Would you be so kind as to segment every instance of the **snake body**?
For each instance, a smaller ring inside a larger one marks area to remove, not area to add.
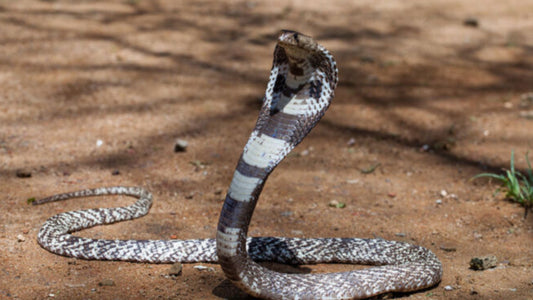
[[[299,144],[325,113],[333,97],[338,78],[336,63],[330,53],[310,37],[293,31],[281,31],[274,53],[273,66],[258,120],[239,160],[222,209],[215,239],[193,240],[104,240],[76,237],[69,233],[101,224],[107,224],[136,218],[147,214],[152,202],[152,195],[140,187],[111,187],[92,189],[56,195],[33,202],[38,204],[76,197],[107,195],[128,195],[139,199],[130,206],[115,208],[102,208],[62,213],[52,217],[45,222],[38,235],[40,245],[53,253],[78,258],[104,260],[121,260],[158,263],[179,262],[218,262],[226,276],[236,285],[253,296],[268,299],[360,299],[388,292],[405,292],[428,288],[440,282],[442,274],[442,265],[433,253],[425,248],[405,243],[378,239],[332,238],[310,239],[274,237],[247,238],[248,226],[261,191],[269,175],[273,170],[295,146]],[[379,266],[350,272],[319,274],[287,274],[275,272],[259,265],[256,261],[270,261],[291,264],[330,263],[370,264]]]

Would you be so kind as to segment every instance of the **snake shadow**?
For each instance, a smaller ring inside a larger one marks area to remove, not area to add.
[[[247,294],[234,285],[230,280],[224,279],[221,283],[216,286],[212,291],[213,295],[224,299],[247,300],[256,299],[260,299]],[[307,274],[312,272],[311,268],[305,266],[291,265],[269,262],[260,262],[259,264],[264,267],[273,271],[290,274]]]
[[[290,247],[282,244],[275,250],[278,251],[280,255],[275,255],[276,258],[281,260],[276,262],[266,261],[257,261],[261,266],[276,272],[288,274],[310,274],[314,270],[308,265],[301,265],[295,264],[298,259],[297,254],[291,251]],[[236,286],[228,279],[225,279],[212,290],[212,294],[223,299],[234,299],[238,300],[259,299],[245,293]],[[421,290],[406,292],[386,293],[369,298],[367,299],[381,299],[402,298],[407,297],[413,294],[431,290],[440,284]],[[334,264],[343,265],[354,269],[372,267],[371,265],[337,263],[324,263],[328,265]]]
[[[247,294],[234,285],[229,279],[225,279],[217,286],[212,290],[213,295],[224,299],[241,300],[247,300],[260,299]],[[367,298],[368,299],[378,300],[379,299],[399,299],[408,297],[414,294],[423,293],[434,289],[437,286],[433,286],[425,289],[411,292],[384,293],[373,297]],[[289,272],[285,272],[287,265],[273,264],[274,266],[269,265],[261,263],[261,265],[275,271],[286,273],[291,273],[294,269],[298,270],[292,273],[310,273],[310,269],[309,271],[308,268],[304,267],[300,269],[294,266],[289,266],[290,269]]]
[[[234,285],[229,279],[225,279],[218,285],[212,290],[213,295],[224,299],[247,300],[256,299],[260,299],[247,294]],[[294,265],[283,264],[271,262],[259,262],[260,265],[270,270],[282,273],[293,274],[307,274],[311,273],[312,269],[306,266]]]

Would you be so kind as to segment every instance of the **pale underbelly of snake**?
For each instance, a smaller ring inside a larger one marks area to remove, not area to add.
[[[269,175],[294,147],[299,144],[325,113],[333,97],[338,78],[336,64],[331,54],[311,38],[293,31],[281,31],[275,51],[272,70],[258,120],[239,160],[221,212],[215,239],[195,240],[105,240],[76,237],[69,233],[89,227],[132,219],[147,214],[152,202],[152,195],[140,187],[106,187],[61,194],[38,200],[33,203],[38,204],[76,197],[104,195],[127,195],[139,198],[134,204],[124,207],[94,209],[61,213],[46,220],[38,235],[38,241],[41,246],[54,253],[71,257],[100,260],[120,260],[159,263],[182,262],[218,262],[226,276],[236,285],[251,295],[267,299],[360,299],[388,292],[408,292],[430,287],[441,281],[442,267],[437,257],[429,250],[410,244],[379,239],[335,238],[308,239],[277,237],[247,238],[248,226],[261,191]],[[259,265],[256,261],[269,261],[290,264],[334,263],[369,264],[379,266],[350,272],[319,274],[287,274],[275,272]]]

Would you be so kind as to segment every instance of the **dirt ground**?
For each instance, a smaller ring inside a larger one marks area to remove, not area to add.
[[[254,236],[335,237],[376,237],[406,241],[432,249],[444,266],[443,282],[431,289],[398,297],[406,299],[533,299],[533,214],[524,219],[524,208],[492,194],[498,185],[487,180],[468,181],[473,175],[508,167],[511,150],[516,152],[518,168],[526,168],[525,153],[533,148],[533,100],[525,94],[533,91],[533,2],[529,1],[364,1],[177,1],[149,0],[85,1],[0,1],[0,299],[244,299],[248,297],[228,282],[217,264],[185,264],[181,276],[168,277],[169,266],[119,262],[84,261],[53,255],[37,245],[36,234],[44,221],[56,213],[84,208],[129,204],[131,199],[119,197],[81,199],[39,206],[29,206],[25,200],[82,188],[117,185],[145,186],[156,195],[150,214],[141,219],[82,231],[80,236],[127,239],[213,238],[221,205],[239,155],[253,127],[268,78],[276,36],[280,29],[294,29],[313,36],[333,53],[339,66],[340,81],[332,107],[311,134],[272,174],[256,210],[249,233]],[[469,270],[471,257],[495,254],[499,265],[487,271]],[[290,267],[299,272],[329,272],[354,268],[343,264]],[[174,153],[174,143],[178,137],[190,143],[185,153]],[[331,200],[345,203],[345,208],[329,207]],[[16,177],[21,171],[32,174],[29,178]],[[378,165],[374,172],[361,172]]]

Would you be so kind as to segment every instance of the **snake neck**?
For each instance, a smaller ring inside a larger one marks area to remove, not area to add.
[[[311,38],[293,31],[282,31],[274,52],[274,61],[262,108],[256,125],[247,143],[239,160],[222,209],[217,230],[217,253],[220,265],[228,278],[252,295],[260,295],[257,288],[249,287],[244,283],[250,274],[255,276],[267,271],[249,259],[246,250],[246,237],[251,218],[259,196],[269,175],[294,147],[299,144],[320,119],[329,106],[337,80],[337,71],[335,63],[331,55]]]

